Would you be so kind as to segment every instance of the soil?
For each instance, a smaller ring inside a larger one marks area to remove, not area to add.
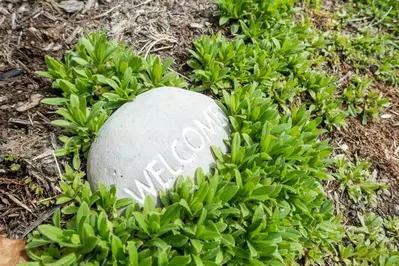
[[[330,139],[330,143],[334,148],[336,154],[344,154],[349,158],[353,160],[357,158],[366,159],[372,163],[370,170],[375,177],[377,181],[389,185],[388,192],[384,193],[382,191],[377,194],[377,207],[373,208],[362,203],[355,204],[349,199],[345,193],[341,193],[338,189],[338,185],[335,181],[328,185],[329,195],[336,203],[336,211],[343,214],[345,224],[352,225],[356,223],[358,213],[368,212],[372,211],[384,218],[388,216],[395,216],[399,215],[399,178],[397,152],[399,140],[399,132],[395,125],[399,119],[399,116],[394,115],[388,119],[381,119],[371,121],[366,125],[362,125],[358,119],[350,117],[348,127],[341,131],[331,132],[325,136]],[[389,108],[385,114],[387,116],[393,112],[397,113],[398,110],[394,111]]]
[[[55,198],[58,192],[57,177],[65,159],[55,158],[52,153],[58,146],[57,137],[61,132],[49,123],[56,117],[53,108],[39,104],[41,99],[52,95],[51,82],[35,73],[46,69],[44,59],[45,55],[61,59],[65,51],[72,49],[78,40],[84,33],[102,29],[106,30],[111,39],[120,40],[133,47],[138,54],[145,55],[149,53],[159,55],[163,58],[172,57],[175,61],[171,68],[185,77],[187,69],[185,64],[192,41],[203,34],[209,35],[217,29],[217,23],[213,16],[216,6],[205,0],[186,1],[182,0],[122,1],[100,1],[90,8],[73,14],[65,13],[54,0],[46,1],[0,0],[0,234],[6,234],[10,238],[23,238],[44,220],[52,215]]]

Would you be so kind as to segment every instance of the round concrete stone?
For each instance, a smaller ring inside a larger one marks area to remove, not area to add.
[[[150,195],[157,201],[158,191],[173,187],[177,177],[181,175],[193,177],[196,169],[200,167],[207,173],[215,162],[210,147],[215,145],[225,152],[226,148],[223,140],[229,137],[229,124],[228,119],[213,99],[204,95],[187,90],[169,87],[163,87],[148,91],[140,95],[133,101],[125,104],[121,107],[106,121],[92,145],[88,156],[88,178],[93,188],[98,188],[99,182],[103,182],[109,187],[113,185],[117,187],[117,197],[131,197],[142,205],[146,195]]]

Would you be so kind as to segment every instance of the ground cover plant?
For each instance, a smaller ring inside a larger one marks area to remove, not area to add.
[[[52,123],[66,129],[60,139],[65,144],[56,155],[71,155],[72,163],[66,166],[60,180],[61,193],[56,200],[59,207],[53,215],[53,225],[43,224],[29,236],[27,247],[28,254],[33,261],[24,265],[317,265],[395,265],[399,264],[397,217],[380,217],[373,213],[358,214],[357,224],[344,225],[341,214],[334,213],[334,201],[329,198],[324,185],[329,181],[338,181],[341,193],[346,193],[354,203],[361,202],[375,206],[377,193],[388,188],[386,184],[373,180],[367,163],[331,157],[333,150],[321,137],[325,132],[345,128],[350,115],[366,124],[379,115],[388,102],[375,87],[360,65],[353,64],[359,72],[341,89],[338,77],[331,76],[324,64],[325,58],[319,53],[332,45],[327,35],[312,27],[308,19],[293,20],[298,11],[294,1],[219,0],[219,23],[230,29],[230,35],[205,36],[194,42],[188,65],[191,69],[190,86],[168,69],[172,61],[149,56],[141,57],[120,43],[107,40],[104,32],[89,34],[80,40],[74,51],[68,52],[63,62],[47,57],[48,72],[39,73],[55,80],[53,85],[63,97],[45,99],[42,103],[58,105],[59,118]],[[175,188],[161,193],[162,206],[157,208],[151,198],[147,198],[142,209],[130,199],[116,199],[115,188],[108,189],[103,186],[93,192],[84,177],[84,157],[98,130],[113,110],[146,90],[164,85],[177,86],[213,94],[231,121],[232,133],[228,141],[229,153],[223,155],[216,147],[211,148],[216,161],[214,173],[203,173],[199,168],[193,179],[181,177],[177,180]],[[392,84],[394,80],[381,78],[385,82]],[[384,22],[388,16],[384,15],[378,19]],[[387,65],[387,73],[395,69]],[[377,47],[371,44],[371,51]]]
[[[57,113],[65,119],[52,121],[53,124],[67,129],[74,137],[61,136],[61,140],[64,144],[64,148],[57,151],[57,155],[65,155],[73,153],[74,168],[78,168],[81,152],[86,156],[91,143],[100,128],[114,109],[118,108],[124,103],[132,100],[140,93],[152,88],[164,86],[185,87],[186,85],[183,79],[173,72],[168,72],[167,69],[172,62],[170,59],[162,63],[160,58],[150,56],[146,59],[135,55],[133,51],[120,43],[108,41],[104,32],[97,32],[80,39],[75,51],[67,53],[63,63],[50,57],[46,57],[46,63],[49,71],[38,73],[44,76],[55,80],[52,86],[62,91],[62,98],[49,98],[41,101],[46,104],[66,106],[57,110]]]
[[[370,172],[369,170],[370,162],[357,160],[354,163],[350,161],[344,156],[341,155],[336,158],[335,166],[337,169],[335,175],[340,184],[340,189],[347,192],[350,199],[355,203],[362,201],[367,204],[377,207],[376,194],[376,190],[386,189],[387,187],[385,184],[377,182]]]

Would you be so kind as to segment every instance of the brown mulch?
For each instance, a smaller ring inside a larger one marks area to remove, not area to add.
[[[399,142],[399,131],[394,125],[393,119],[382,119],[371,121],[365,126],[361,124],[358,119],[351,117],[348,120],[348,125],[346,129],[329,133],[327,137],[331,139],[330,143],[335,149],[336,153],[341,153],[354,160],[355,158],[366,159],[372,163],[370,171],[374,173],[378,181],[389,185],[388,193],[377,193],[378,208],[372,208],[361,203],[355,204],[347,197],[342,197],[342,193],[338,192],[340,197],[336,198],[332,197],[335,201],[339,201],[340,209],[343,213],[344,217],[348,224],[352,224],[354,220],[357,220],[357,213],[365,210],[376,212],[382,217],[399,215],[399,175],[397,150]],[[338,191],[338,185],[333,190]],[[395,116],[396,120],[399,116]]]
[[[60,133],[57,128],[51,126],[50,121],[56,117],[52,108],[39,104],[40,99],[54,95],[50,81],[39,76],[34,72],[45,70],[44,56],[48,55],[61,59],[66,50],[72,50],[77,40],[85,31],[89,32],[99,29],[105,29],[110,38],[125,42],[141,55],[157,54],[164,58],[171,57],[176,61],[170,68],[185,76],[188,51],[193,40],[203,34],[210,35],[217,27],[212,15],[217,6],[209,0],[159,0],[145,1],[129,0],[109,1],[101,0],[89,9],[72,14],[65,13],[58,5],[58,0],[41,0],[37,1],[15,0],[0,1],[0,78],[0,114],[0,233],[6,234],[11,238],[22,238],[53,213],[55,197],[59,192],[57,185],[58,168],[52,152],[60,146],[56,138]],[[18,170],[11,170],[14,164],[20,165]],[[19,73],[15,76],[3,78],[11,73]],[[9,154],[16,158],[13,162],[9,160]],[[62,165],[64,160],[57,158],[58,163]]]
[[[330,198],[334,200],[336,211],[342,214],[344,223],[348,225],[356,225],[358,219],[357,214],[365,212],[374,212],[384,218],[388,216],[399,215],[399,160],[398,156],[399,144],[399,94],[398,89],[381,83],[374,79],[371,89],[379,91],[390,100],[390,106],[380,114],[380,119],[369,119],[367,125],[362,125],[360,118],[348,117],[348,124],[346,128],[327,133],[323,138],[330,138],[330,143],[334,148],[333,156],[340,154],[344,154],[351,160],[361,159],[371,161],[371,166],[370,170],[377,181],[389,185],[388,192],[378,191],[377,196],[377,207],[375,208],[363,203],[354,204],[349,198],[347,194],[339,190],[339,181],[333,181],[327,182],[326,191]],[[317,67],[331,75],[338,77],[337,90],[340,94],[349,83],[352,76],[357,73],[356,67],[341,54],[330,54],[320,50],[321,55],[326,56],[328,60]],[[333,13],[338,12],[346,2],[339,0],[325,0],[320,10],[315,10],[305,3],[300,5],[309,17],[313,27],[323,31],[335,31],[338,21],[334,20]],[[339,28],[339,32],[353,33],[365,26],[364,21],[357,24],[349,23],[346,28]],[[331,56],[339,56],[342,65],[333,65],[328,62]],[[373,78],[371,71],[366,69],[360,73]]]

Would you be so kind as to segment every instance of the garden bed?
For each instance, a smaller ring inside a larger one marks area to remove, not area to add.
[[[83,32],[99,29],[106,29],[111,38],[123,41],[133,46],[138,53],[144,55],[148,53],[161,55],[163,58],[172,57],[175,62],[171,68],[185,76],[187,69],[185,64],[192,41],[202,34],[210,34],[215,28],[213,14],[217,5],[204,1],[191,1],[186,3],[179,1],[125,1],[109,3],[103,1],[84,12],[68,14],[58,7],[56,2],[36,1],[32,2],[20,1],[3,1],[0,6],[0,51],[0,73],[6,74],[20,68],[24,73],[0,81],[1,168],[0,193],[0,231],[12,238],[23,238],[35,227],[39,218],[49,217],[53,210],[52,206],[55,202],[54,196],[60,191],[57,185],[58,168],[51,151],[58,148],[57,138],[60,133],[56,127],[50,125],[50,121],[55,119],[54,108],[38,103],[44,97],[55,96],[48,79],[41,77],[34,72],[47,69],[43,58],[47,55],[61,59],[66,51],[72,49]],[[21,165],[18,171],[11,171],[12,164]]]
[[[105,29],[109,40],[120,41],[134,48],[136,54],[147,60],[150,54],[175,60],[168,70],[189,84],[187,88],[203,92],[221,101],[234,120],[235,114],[222,91],[241,97],[239,85],[251,92],[246,97],[260,101],[250,87],[259,85],[268,100],[260,106],[269,106],[267,101],[273,103],[281,116],[272,123],[283,125],[284,114],[296,113],[296,107],[307,108],[312,119],[320,119],[320,127],[326,129],[319,139],[328,140],[333,150],[326,161],[321,162],[316,154],[309,165],[298,162],[298,171],[302,170],[315,182],[321,182],[324,188],[319,191],[312,185],[303,195],[325,194],[334,204],[334,216],[342,215],[341,222],[324,213],[326,203],[314,208],[321,213],[317,223],[309,210],[296,199],[290,202],[295,223],[286,219],[285,224],[305,230],[297,222],[302,219],[310,235],[308,240],[301,239],[301,250],[281,245],[285,262],[293,260],[301,265],[329,264],[348,265],[364,261],[373,265],[374,261],[399,263],[398,247],[399,205],[399,95],[398,36],[399,6],[393,1],[385,0],[371,6],[367,1],[299,1],[294,6],[301,9],[294,14],[288,6],[273,4],[268,11],[256,3],[240,6],[238,1],[218,1],[220,5],[206,1],[178,1],[158,0],[109,2],[103,1],[72,14],[67,14],[55,1],[6,1],[0,5],[0,52],[0,120],[1,127],[0,174],[0,233],[16,239],[23,239],[41,224],[50,223],[54,211],[57,215],[56,197],[66,192],[59,185],[58,177],[67,164],[75,164],[70,156],[55,157],[54,151],[63,147],[58,138],[64,131],[50,122],[61,117],[55,113],[58,107],[40,104],[43,98],[62,97],[52,87],[51,80],[38,75],[35,71],[46,71],[45,55],[61,60],[67,50],[72,50],[84,33]],[[259,246],[254,247],[247,242],[236,249],[227,247],[211,262],[218,264],[230,257],[242,264],[248,258],[240,253],[244,247],[251,251],[249,261],[258,263],[259,257],[275,262],[280,260],[280,255],[270,254]],[[279,187],[285,171],[272,170],[270,185],[262,181],[256,185],[274,186],[285,192],[273,197],[288,201],[291,190]],[[223,157],[218,158],[221,175],[230,176],[223,164],[228,165],[229,156]],[[237,125],[230,143],[241,142],[244,130]],[[281,208],[265,202],[264,210],[251,209],[257,218],[264,211]],[[172,245],[171,257],[186,254],[187,250]],[[325,230],[325,235],[312,231],[312,224]],[[221,203],[235,205],[238,198],[229,198]],[[219,65],[226,68],[224,76],[215,70]],[[187,183],[179,183],[183,188],[175,188],[178,195]],[[293,34],[292,45],[288,40],[287,34]],[[315,174],[320,166],[325,174]],[[247,217],[241,217],[244,225],[248,225]],[[150,253],[159,261],[158,253]],[[314,148],[324,155],[323,148]],[[193,213],[190,222],[198,218]],[[84,160],[81,171],[86,171]],[[303,17],[309,17],[309,26]],[[205,57],[212,53],[212,60]],[[385,252],[388,257],[377,255]],[[208,37],[220,31],[218,36]],[[47,236],[44,228],[41,235]]]

